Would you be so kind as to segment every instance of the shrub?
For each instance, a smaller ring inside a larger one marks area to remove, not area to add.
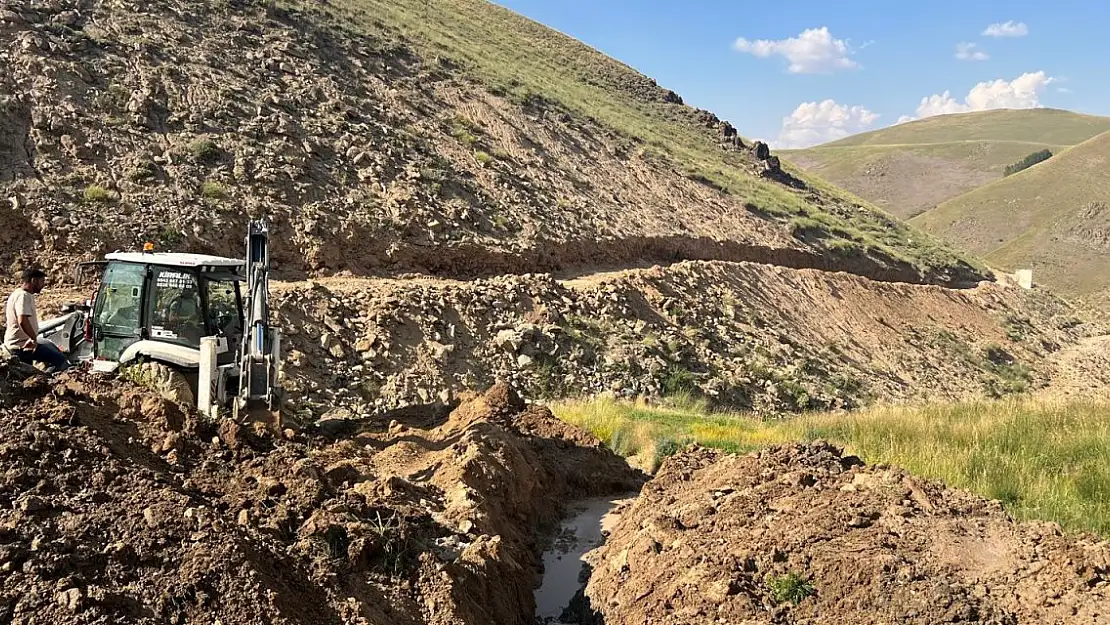
[[[133,182],[141,182],[152,179],[157,176],[157,165],[149,161],[144,161],[128,171],[126,175],[129,180]]]
[[[485,166],[492,162],[494,159],[489,153],[482,151],[477,151],[474,155],[477,162],[481,165]]]
[[[465,145],[472,146],[477,143],[479,139],[475,133],[478,130],[477,125],[464,117],[458,116],[454,121],[451,132],[452,136]]]
[[[202,184],[200,193],[202,197],[217,200],[227,198],[227,193],[224,186],[217,182],[207,181]]]
[[[1007,166],[1004,170],[1004,177],[1008,176],[1028,168],[1040,162],[1047,160],[1053,156],[1052,151],[1045,149],[1030,154],[1023,158],[1022,160]]]
[[[673,397],[692,394],[697,390],[696,379],[694,374],[688,370],[681,367],[674,366],[669,369],[667,374],[663,381],[663,391],[665,396]]]
[[[789,603],[796,605],[806,598],[815,594],[816,589],[809,580],[794,572],[779,576],[769,576],[766,581],[773,600],[776,604]]]
[[[85,200],[90,202],[105,203],[113,202],[116,198],[115,194],[102,186],[93,184],[85,188],[84,195]]]
[[[221,153],[220,147],[213,141],[209,139],[199,139],[188,145],[188,152],[195,162],[202,163],[210,163],[218,159]]]

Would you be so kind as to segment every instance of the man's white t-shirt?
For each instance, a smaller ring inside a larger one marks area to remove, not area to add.
[[[4,344],[9,350],[16,351],[21,350],[30,338],[20,326],[20,317],[25,315],[30,317],[30,325],[37,335],[39,329],[34,295],[19,287],[8,298],[6,308],[6,329],[4,337]]]

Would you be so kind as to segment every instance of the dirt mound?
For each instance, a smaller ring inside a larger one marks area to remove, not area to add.
[[[0,375],[7,385],[0,411],[0,623],[296,623],[300,624],[525,623],[534,611],[532,592],[539,582],[536,531],[557,520],[564,500],[637,487],[643,480],[593,438],[567,428],[541,408],[526,408],[506,386],[469,399],[447,418],[388,424],[364,422],[342,439],[321,434],[293,435],[290,440],[265,439],[229,424],[200,423],[176,407],[135,389],[123,391],[74,375],[49,384],[27,370],[2,367]]]
[[[594,571],[585,593],[607,622],[625,625],[675,623],[895,623],[1090,624],[1110,622],[1110,543],[1087,536],[1064,536],[1053,523],[1014,523],[995,502],[914,477],[896,468],[869,466],[827,444],[778,447],[746,456],[726,455],[698,447],[669,458],[632,507],[622,514],[606,545],[588,556]]]

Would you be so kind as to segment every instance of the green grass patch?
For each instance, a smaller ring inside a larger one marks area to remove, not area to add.
[[[117,200],[118,196],[113,192],[100,185],[93,184],[86,187],[83,194],[84,198],[87,202],[102,203],[111,203]]]
[[[206,181],[201,185],[200,193],[203,198],[217,200],[227,199],[228,195],[226,188],[221,183],[210,181]]]
[[[188,153],[195,162],[205,164],[209,164],[218,160],[222,152],[221,148],[213,141],[209,139],[198,139],[189,144],[188,148]]]
[[[806,598],[816,593],[816,588],[808,579],[795,572],[791,572],[783,575],[768,576],[766,583],[770,591],[772,600],[777,604],[787,603],[796,605]]]
[[[732,452],[745,452],[769,445],[797,441],[828,440],[871,463],[888,463],[902,466],[916,474],[1000,500],[1015,518],[1053,520],[1070,530],[1089,530],[1110,536],[1110,402],[1085,401],[1057,402],[1014,397],[1002,400],[944,405],[877,407],[856,413],[807,415],[783,421],[762,420],[747,415],[709,412],[700,407],[664,407],[602,399],[557,403],[552,408],[561,419],[590,431],[606,442],[620,441],[618,452],[633,458],[641,466],[650,468],[661,460],[656,448],[694,442]]]

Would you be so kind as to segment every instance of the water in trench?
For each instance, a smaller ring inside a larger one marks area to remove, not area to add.
[[[604,543],[603,531],[608,532],[620,516],[613,509],[635,498],[636,492],[624,495],[582,500],[571,504],[569,514],[563,521],[553,543],[543,556],[544,571],[542,584],[535,592],[537,622],[546,625],[564,625],[561,617],[575,595],[585,584],[580,578],[584,564],[582,557],[589,551]]]

